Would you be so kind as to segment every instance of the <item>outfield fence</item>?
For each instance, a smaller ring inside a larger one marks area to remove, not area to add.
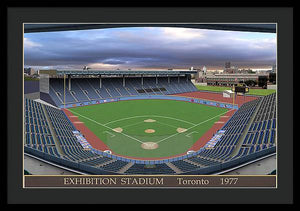
[[[133,100],[159,99],[164,100],[172,100],[183,101],[188,102],[201,104],[218,107],[223,108],[234,109],[238,109],[238,105],[233,105],[230,103],[219,102],[215,101],[202,99],[187,97],[180,96],[160,95],[146,95],[144,96],[129,96],[114,98],[110,98],[85,102],[77,103],[72,103],[64,105],[61,105],[60,108],[70,108],[84,106],[98,104],[114,102],[120,101]]]

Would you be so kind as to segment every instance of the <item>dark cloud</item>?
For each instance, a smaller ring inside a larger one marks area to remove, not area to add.
[[[37,33],[26,35],[25,40],[24,53],[25,65],[30,66],[44,66],[69,67],[88,65],[93,65],[99,68],[171,68],[186,68],[204,65],[209,66],[218,66],[222,67],[226,61],[230,61],[238,66],[270,66],[275,62],[276,56],[276,35],[251,33],[245,34],[238,32],[227,32],[207,30],[193,30],[195,29],[180,30],[165,28],[142,28],[138,29],[130,29],[94,30],[70,32],[44,33]]]

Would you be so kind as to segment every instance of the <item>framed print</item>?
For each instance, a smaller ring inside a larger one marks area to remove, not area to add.
[[[22,72],[18,78],[20,94],[18,116],[22,124],[18,125],[21,146],[17,152],[21,155],[22,191],[73,191],[111,193],[115,191],[150,194],[167,191],[181,193],[185,191],[198,191],[213,201],[213,191],[257,191],[263,193],[281,190],[278,173],[289,167],[279,164],[285,160],[280,152],[287,152],[292,145],[292,138],[287,141],[280,138],[288,124],[284,124],[289,114],[283,115],[279,109],[279,103],[290,104],[282,100],[281,89],[287,91],[291,84],[286,86],[280,81],[291,75],[288,66],[281,64],[280,31],[283,24],[270,12],[268,17],[261,20],[247,17],[248,11],[240,19],[231,12],[232,18],[222,19],[222,13],[215,19],[204,17],[207,11],[219,12],[211,8],[183,9],[151,8],[73,8],[75,15],[80,10],[90,12],[91,18],[83,21],[80,15],[72,20],[62,17],[58,7],[53,20],[46,18],[38,20],[26,16],[31,8],[18,9],[24,18],[17,24],[22,35],[17,38],[22,50],[20,55]],[[179,10],[184,14],[182,20],[162,18],[167,11],[176,16]],[[269,9],[256,10],[252,8],[253,14],[264,14]],[[177,202],[172,197],[161,203]],[[120,19],[113,18],[107,14],[119,14]],[[61,8],[67,15],[71,8]],[[136,19],[143,12],[145,20]],[[95,199],[94,196],[76,201]],[[240,8],[231,8],[234,12]],[[222,203],[226,199],[217,199]],[[186,200],[193,200],[195,195]]]

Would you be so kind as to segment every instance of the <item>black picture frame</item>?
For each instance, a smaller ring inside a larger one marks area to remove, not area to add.
[[[6,79],[7,99],[5,103],[7,107],[7,139],[2,149],[8,149],[2,155],[2,162],[6,169],[5,197],[4,201],[8,204],[54,204],[59,203],[70,204],[248,204],[293,204],[294,179],[293,174],[293,152],[294,147],[293,138],[293,28],[293,7],[215,7],[192,7],[188,8],[172,7],[151,8],[137,7],[116,8],[96,7],[41,7],[9,5],[4,10],[7,19],[4,24],[7,28],[6,41],[7,58]],[[30,22],[86,22],[91,20],[96,22],[200,22],[253,23],[261,23],[276,22],[278,27],[278,71],[284,68],[284,73],[278,73],[278,143],[278,189],[261,189],[257,188],[239,189],[155,189],[63,189],[23,189],[22,146],[22,101],[23,97],[22,82],[23,57],[22,53],[23,43],[23,22]]]

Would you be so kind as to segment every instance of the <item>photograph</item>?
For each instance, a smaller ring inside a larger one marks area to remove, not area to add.
[[[277,108],[278,100],[277,73],[283,69],[277,70],[277,22],[264,23],[234,22],[219,23],[211,22],[177,22],[146,23],[122,22],[118,23],[96,22],[87,23],[23,22],[23,188],[200,188],[277,188],[277,137],[278,121]]]

